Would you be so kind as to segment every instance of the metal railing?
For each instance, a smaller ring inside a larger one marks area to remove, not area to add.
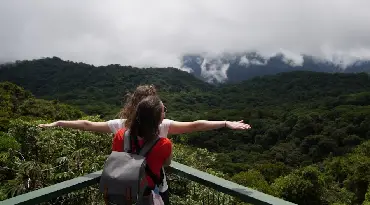
[[[289,205],[293,205],[294,203],[289,202],[240,185],[235,183],[212,175],[173,161],[169,169],[170,173],[186,179],[200,184],[201,185],[214,190],[217,192],[225,194],[229,196],[228,204],[238,204],[238,201],[253,204],[260,204]],[[98,171],[93,173],[62,182],[54,185],[43,188],[8,199],[0,202],[0,204],[6,205],[21,204],[38,204],[43,202],[47,202],[63,195],[67,194],[95,185],[99,183],[102,171]],[[224,200],[224,196],[220,199],[218,193],[217,196],[208,196],[208,203],[206,203],[207,199],[200,195],[194,199],[203,202],[200,204],[220,204],[221,199]],[[195,193],[195,186],[194,191]]]

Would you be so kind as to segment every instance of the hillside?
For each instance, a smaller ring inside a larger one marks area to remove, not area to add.
[[[79,106],[86,114],[91,114],[99,112],[103,117],[108,114],[117,113],[117,108],[122,104],[122,100],[125,94],[134,88],[139,84],[154,84],[163,92],[175,92],[195,90],[211,90],[212,86],[202,81],[195,78],[186,72],[171,68],[151,69],[139,69],[128,66],[110,65],[97,67],[87,64],[64,61],[55,57],[30,61],[19,61],[14,64],[6,64],[0,66],[0,81],[9,81],[21,86],[30,91],[36,96],[42,98],[56,100]]]
[[[0,132],[8,129],[9,122],[13,119],[21,118],[26,120],[31,119],[35,120],[38,119],[49,119],[53,120],[72,119],[80,118],[84,115],[81,111],[72,106],[61,103],[57,101],[47,101],[42,99],[38,99],[33,96],[31,92],[27,91],[20,87],[12,83],[8,82],[0,82]]]
[[[257,77],[250,80],[235,84],[225,85],[217,92],[224,93],[228,96],[226,99],[238,102],[247,102],[253,106],[262,105],[283,105],[280,103],[287,103],[291,106],[297,103],[311,101],[315,101],[319,99],[325,98],[329,99],[330,97],[335,98],[342,95],[370,90],[370,76],[364,73],[354,74],[342,74],[344,73],[327,74],[318,72],[302,71],[295,71],[291,72],[286,72],[273,75],[269,75],[261,77]],[[247,93],[239,96],[232,93]]]
[[[118,67],[114,73],[109,66],[96,68],[87,65],[61,61],[57,59],[46,59],[42,60],[21,62],[13,66],[8,65],[0,69],[0,78],[23,85],[37,97],[48,99],[58,99],[62,102],[70,102],[83,108],[90,106],[97,109],[88,109],[90,115],[101,114],[106,117],[113,116],[119,108],[119,100],[123,94],[122,88],[131,90],[140,83],[154,80],[155,84],[172,79],[160,88],[161,96],[169,110],[166,117],[177,120],[194,120],[198,119],[219,120],[225,119],[232,120],[243,119],[253,125],[250,131],[232,131],[223,129],[214,131],[171,136],[177,146],[189,145],[200,148],[205,148],[215,154],[212,163],[204,165],[193,159],[189,159],[188,163],[203,170],[210,169],[222,173],[224,177],[242,184],[288,200],[300,204],[361,204],[365,201],[370,201],[370,174],[370,157],[368,151],[370,136],[370,79],[368,74],[347,74],[341,73],[333,74],[303,71],[289,72],[254,78],[244,82],[213,87],[184,72],[171,69],[155,70]],[[61,117],[78,119],[85,116],[80,112],[64,115],[53,114],[37,116],[42,111],[41,107],[30,113],[11,111],[18,102],[24,105],[24,110],[33,110],[33,103],[24,104],[32,94],[10,83],[3,83],[7,86],[3,89],[1,97],[10,105],[1,113],[16,113],[18,122],[7,124],[9,136],[17,135],[19,139],[27,132],[36,132],[32,127],[37,122],[20,122],[21,118],[28,115],[35,119],[43,119],[54,120]],[[95,142],[87,150],[97,150],[101,153],[107,150],[102,146],[109,143],[90,133],[83,135],[79,132],[62,131],[57,129],[52,131],[37,131],[36,137],[51,135],[56,138],[60,135],[67,141],[71,140],[74,144],[68,145],[67,154],[75,153],[75,148],[82,149],[85,138]],[[50,105],[51,114],[60,109],[53,109],[55,102],[34,99]],[[56,74],[65,65],[69,65],[70,72],[61,72],[62,77]],[[182,152],[180,160],[194,152],[193,148],[187,148],[188,152]],[[77,168],[72,166],[72,170],[68,176],[59,176],[60,180],[77,175],[72,171]],[[118,75],[119,69],[130,70],[132,78],[126,77],[128,71]],[[98,169],[97,165],[87,166],[86,170]],[[96,69],[90,72],[90,78],[84,77],[89,69]],[[54,69],[50,70],[50,62],[55,62]],[[93,159],[86,156],[86,162],[92,163]],[[54,156],[50,151],[51,158],[63,157],[63,155]],[[13,87],[10,95],[7,91],[9,86]],[[121,91],[119,98],[113,91]],[[69,98],[59,98],[67,93]],[[118,81],[121,74],[125,81]],[[76,79],[84,79],[82,84]],[[98,158],[98,164],[102,162],[102,158]],[[103,144],[97,148],[95,143]],[[52,180],[43,185],[56,182]],[[101,105],[106,105],[108,109],[102,108]],[[85,91],[88,84],[91,89]],[[72,158],[68,163],[75,163]],[[9,71],[14,70],[8,74],[3,70]],[[39,67],[34,69],[33,64]]]

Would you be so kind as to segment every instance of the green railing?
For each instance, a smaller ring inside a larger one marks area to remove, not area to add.
[[[254,204],[263,204],[286,205],[293,205],[293,203],[289,202],[237,184],[187,166],[173,161],[169,168],[169,172],[176,175],[200,184],[206,187],[210,188],[234,198],[235,198],[239,201]],[[102,170],[96,172],[69,180],[50,186],[24,194],[0,202],[0,204],[6,205],[21,204],[38,204],[44,202],[46,202],[61,196],[99,183]],[[212,196],[211,203],[209,203],[210,199],[208,195],[208,204],[225,204],[220,202],[218,196]],[[201,196],[202,204],[207,204],[204,200],[204,196]],[[237,204],[234,199],[233,204]]]

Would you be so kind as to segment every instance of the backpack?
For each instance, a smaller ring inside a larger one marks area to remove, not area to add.
[[[122,128],[118,130],[118,131],[114,136],[112,143],[112,151],[115,151],[122,152],[126,150],[126,151],[130,148],[129,139],[127,142],[123,143],[125,130],[127,128]],[[156,183],[157,186],[160,187],[160,185],[163,185],[165,174],[164,168],[162,166],[160,173],[160,178],[159,183]],[[136,144],[135,146],[137,146]]]
[[[143,146],[139,148],[137,137],[130,137],[128,129],[124,133],[124,147],[123,152],[113,151],[105,162],[99,185],[99,190],[103,193],[106,204],[115,204],[119,205],[134,204],[134,203],[141,204],[143,201],[143,196],[148,194],[152,191],[153,187],[148,187],[146,175],[147,176],[151,177],[154,183],[157,184],[161,183],[159,178],[152,172],[146,162],[146,157],[159,140],[159,136],[154,140],[145,142]],[[132,144],[135,144],[136,149],[133,153]]]

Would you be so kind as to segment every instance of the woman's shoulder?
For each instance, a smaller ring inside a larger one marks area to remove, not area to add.
[[[158,143],[162,145],[168,144],[172,144],[171,140],[167,138],[160,138]]]
[[[126,119],[111,119],[113,120],[108,120],[107,123],[110,124],[123,124],[121,123],[125,122]]]
[[[156,145],[156,147],[157,149],[162,151],[167,150],[171,151],[172,149],[172,143],[170,139],[166,138],[160,138]]]
[[[154,152],[153,153],[158,156],[162,156],[167,157],[172,151],[172,142],[167,138],[160,138],[155,147],[153,147]]]
[[[166,126],[170,125],[173,121],[174,120],[168,119],[163,119],[160,125],[161,126]]]
[[[126,120],[127,119],[115,119],[107,121],[108,126],[110,129],[112,133],[116,134],[118,131],[119,130],[123,128],[124,128],[124,124]]]
[[[168,131],[173,121],[174,120],[167,119],[163,119],[163,121],[161,123],[159,127],[160,131],[160,136],[163,137],[167,137],[168,133]]]

